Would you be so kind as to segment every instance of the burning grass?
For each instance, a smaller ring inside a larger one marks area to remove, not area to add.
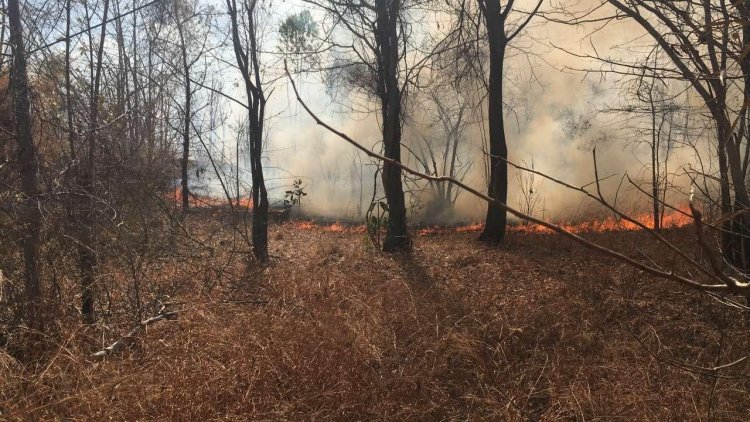
[[[488,248],[474,241],[475,234],[458,232],[418,238],[413,254],[389,256],[375,252],[360,233],[293,222],[274,228],[270,268],[252,268],[235,282],[224,281],[215,290],[202,289],[199,283],[174,300],[182,304],[179,318],[149,328],[126,353],[101,361],[84,357],[113,338],[97,339],[73,321],[61,322],[63,333],[54,351],[41,365],[24,367],[0,354],[0,412],[8,419],[137,420],[585,420],[619,418],[629,420],[745,420],[750,404],[748,379],[736,375],[750,372],[750,364],[742,363],[720,373],[727,378],[718,379],[677,368],[676,363],[710,368],[743,357],[750,348],[744,316],[709,299],[592,254],[558,236],[512,232],[503,248]],[[647,242],[644,234],[636,232],[587,233],[604,244],[621,246],[633,253],[647,253],[665,265],[674,264],[674,258]],[[671,230],[665,236],[687,245],[687,231]]]
[[[643,229],[639,225],[621,218],[611,216],[602,218],[594,218],[573,223],[569,222],[557,222],[558,225],[567,231],[577,234],[596,232],[627,231],[637,231]],[[690,208],[686,205],[664,214],[660,220],[660,226],[665,229],[671,229],[684,227],[692,223]],[[484,226],[480,222],[467,225],[449,228],[436,226],[419,229],[417,233],[421,235],[446,234],[451,232],[462,233],[483,231]],[[508,231],[512,232],[546,234],[553,234],[551,229],[531,223],[510,224]],[[650,213],[640,213],[631,217],[642,225],[650,228],[654,227],[654,216]]]
[[[188,200],[189,206],[192,208],[204,208],[227,207],[229,203],[226,198],[217,197],[209,195],[202,195],[191,191]],[[249,197],[232,198],[232,205],[250,209],[253,207],[253,200]],[[170,199],[176,204],[182,203],[182,191],[180,186],[172,192]]]

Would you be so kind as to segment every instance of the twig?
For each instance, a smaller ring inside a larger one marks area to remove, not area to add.
[[[729,363],[712,367],[703,367],[677,361],[659,356],[656,352],[652,351],[640,338],[630,325],[624,324],[631,335],[645,352],[646,351],[653,359],[687,372],[703,376],[710,377],[717,379],[745,379],[750,378],[750,375],[740,373],[729,375],[720,374],[719,371],[735,366],[747,360],[750,356],[746,356]]]
[[[142,321],[126,335],[119,339],[109,346],[91,355],[93,357],[105,357],[121,351],[143,330],[149,326],[160,321],[176,319],[178,313],[174,310],[169,312],[163,312],[160,314]]]

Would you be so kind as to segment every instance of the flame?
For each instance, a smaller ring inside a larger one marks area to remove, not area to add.
[[[229,206],[229,204],[225,198],[221,199],[213,197],[195,194],[191,192],[189,196],[189,206],[195,208],[204,208]],[[252,208],[253,204],[252,198],[248,197],[239,197],[239,207]],[[179,203],[182,201],[182,191],[181,187],[177,187],[173,193],[173,199]],[[237,205],[237,199],[232,199],[232,205]]]
[[[555,223],[560,227],[572,233],[583,233],[621,231],[634,231],[641,230],[641,226],[632,222],[611,217],[596,219],[575,223]],[[332,233],[365,233],[367,228],[363,225],[351,225],[338,222],[330,224],[321,224],[306,220],[301,220],[288,223],[296,230],[310,231],[315,230]],[[686,205],[665,214],[662,218],[661,227],[666,229],[683,227],[691,224],[693,220],[688,206]],[[468,233],[481,231],[485,227],[481,222],[453,228],[437,226],[421,228],[417,230],[417,234],[421,236],[455,233]],[[508,231],[512,232],[534,234],[548,234],[554,232],[550,229],[534,224],[509,225]],[[653,228],[653,215],[649,213],[641,213],[630,218],[649,228]]]
[[[460,233],[477,232],[483,230],[484,226],[483,224],[479,223],[474,223],[476,224],[466,225],[468,226],[459,227],[459,228],[455,230]]]
[[[633,222],[621,219],[617,219],[611,216],[604,219],[596,219],[575,224],[567,223],[557,224],[567,231],[574,233],[598,232],[621,231],[633,231],[642,230],[641,225],[650,228],[654,227],[654,216],[650,213],[643,213],[630,217],[640,225]],[[677,228],[686,226],[692,222],[691,212],[688,206],[684,206],[665,214],[661,220],[661,228]],[[526,224],[513,227],[510,230],[525,233],[550,233],[553,231],[545,227],[534,224]]]
[[[309,221],[298,221],[300,222],[296,222],[292,225],[297,229],[300,230],[312,230],[317,228],[319,226],[317,226],[313,223]]]
[[[620,231],[634,231],[641,230],[641,226],[629,221],[612,217],[597,219],[575,223],[555,223],[568,232],[577,234],[582,233]],[[661,227],[666,229],[684,227],[693,222],[689,206],[685,205],[667,213],[661,218]],[[465,233],[482,231],[484,226],[481,222],[456,228],[434,227],[423,228],[417,231],[418,235],[429,235],[449,233]],[[554,233],[551,229],[532,223],[511,226],[507,229],[511,232],[526,233],[540,233],[545,234]],[[643,213],[630,217],[647,228],[653,228],[654,219],[652,213]]]
[[[320,225],[310,221],[293,221],[291,224],[294,229],[307,231],[316,230],[333,233],[365,233],[367,228],[363,225],[345,225],[339,222],[337,222],[330,224],[324,224]]]

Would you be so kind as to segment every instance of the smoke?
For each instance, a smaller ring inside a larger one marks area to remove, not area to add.
[[[586,186],[591,191],[596,191],[593,152],[594,146],[603,195],[628,211],[648,210],[649,199],[622,177],[627,174],[636,182],[648,182],[651,150],[644,144],[638,145],[639,137],[647,141],[650,135],[641,129],[648,124],[645,117],[605,112],[629,103],[623,96],[624,77],[603,73],[586,73],[580,70],[599,68],[602,63],[579,56],[596,53],[602,56],[617,56],[632,60],[640,52],[616,48],[641,33],[635,24],[620,22],[598,31],[586,42],[580,41],[592,28],[548,23],[534,26],[527,37],[518,42],[533,55],[515,54],[507,63],[505,93],[509,107],[505,117],[510,161],[527,166],[576,186]],[[380,199],[382,193],[376,173],[377,165],[338,137],[315,124],[296,103],[289,91],[284,95],[277,95],[275,108],[287,112],[277,117],[269,132],[267,165],[271,196],[280,201],[294,180],[301,179],[306,193],[299,208],[303,214],[340,219],[361,219],[372,201]],[[533,195],[533,214],[554,220],[569,220],[592,213],[592,202],[580,194],[536,176],[530,190],[528,173],[517,174],[510,168],[508,205],[522,208]],[[377,113],[359,113],[337,106],[324,94],[322,86],[310,82],[302,94],[322,119],[364,145],[380,153]],[[425,182],[406,181],[412,220],[455,222],[481,221],[486,211],[486,204],[466,193],[459,194],[454,207],[436,211],[434,189]],[[459,157],[461,163],[472,163],[463,178],[469,185],[486,190],[484,142],[487,122],[477,118],[485,108],[475,111],[473,122],[463,133]],[[439,129],[428,115],[434,108],[425,105],[408,121],[404,131],[403,161],[424,171],[408,150],[417,150],[427,135],[442,143]],[[680,171],[694,160],[694,149],[683,148],[670,150],[668,166],[672,188],[668,201],[685,203],[690,181]],[[427,104],[429,99],[425,96],[415,100]]]

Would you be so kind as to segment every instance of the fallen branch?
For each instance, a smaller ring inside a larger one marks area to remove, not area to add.
[[[175,320],[177,316],[177,311],[171,311],[169,312],[163,312],[158,315],[142,321],[126,335],[119,339],[109,346],[91,355],[93,357],[105,357],[121,351],[142,331],[149,326],[160,321],[167,320]]]
[[[727,283],[719,274],[714,274],[698,262],[692,258],[656,231],[637,220],[620,211],[613,205],[608,202],[601,193],[600,181],[607,178],[599,178],[598,173],[595,148],[593,152],[595,173],[595,181],[589,184],[595,184],[597,192],[597,196],[585,189],[586,185],[578,187],[561,180],[548,175],[539,171],[521,166],[501,157],[501,159],[505,161],[511,166],[517,169],[538,175],[557,184],[574,191],[579,192],[596,201],[614,213],[617,217],[629,222],[655,238],[674,252],[682,259],[700,271],[705,275],[713,279],[722,283]],[[693,218],[694,216],[677,209],[678,208],[672,208],[689,217]],[[656,264],[652,267],[662,270]],[[626,175],[631,184],[632,180]]]

